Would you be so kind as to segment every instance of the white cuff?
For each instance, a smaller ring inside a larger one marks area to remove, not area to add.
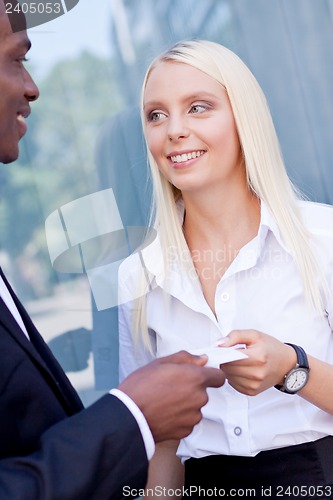
[[[136,420],[142,435],[147,455],[148,460],[151,459],[155,451],[155,443],[151,431],[144,415],[139,408],[130,397],[119,389],[113,389],[109,391],[110,394],[115,396],[125,404],[128,409],[132,414]]]

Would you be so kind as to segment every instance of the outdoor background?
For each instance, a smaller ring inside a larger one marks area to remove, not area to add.
[[[32,114],[28,121],[29,132],[21,143],[21,157],[15,164],[1,167],[0,175],[0,262],[37,325],[82,397],[85,404],[90,404],[98,395],[118,383],[117,311],[115,296],[117,263],[125,256],[110,252],[97,256],[87,272],[84,260],[84,245],[87,240],[101,246],[101,234],[112,235],[121,228],[114,221],[114,201],[126,234],[146,224],[150,190],[138,111],[141,82],[147,65],[156,54],[180,39],[203,38],[222,43],[239,54],[252,70],[264,89],[271,109],[289,174],[297,186],[312,200],[333,204],[333,0],[81,0],[74,9],[60,18],[28,31],[33,44],[28,67],[40,88],[40,100],[32,106]],[[91,205],[100,225],[95,235],[92,230]],[[110,218],[99,205],[100,195],[111,209]],[[76,241],[71,240],[71,231],[76,233]],[[114,244],[109,242],[105,248],[113,248]]]

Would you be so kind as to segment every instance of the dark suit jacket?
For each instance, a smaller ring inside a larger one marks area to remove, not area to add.
[[[0,500],[49,500],[53,499],[98,500],[123,498],[122,487],[143,488],[147,477],[147,458],[141,434],[135,419],[123,403],[113,396],[106,395],[87,409],[83,409],[80,399],[61,368],[40,336],[24,308],[20,303],[0,270],[1,275],[7,284],[28,331],[31,341],[26,338],[2,300],[0,305]]]

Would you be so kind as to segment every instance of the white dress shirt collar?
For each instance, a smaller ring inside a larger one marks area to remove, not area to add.
[[[189,286],[193,292],[193,281],[197,281],[196,276],[193,276],[194,280],[189,280],[186,272],[182,272],[182,266],[173,265],[172,277],[168,280],[168,284],[165,283],[165,272],[163,259],[155,257],[162,254],[162,248],[158,235],[153,242],[142,251],[142,259],[151,279],[151,287],[158,285],[165,289],[172,294],[173,289],[178,289],[180,285],[184,292],[187,290],[183,288]],[[264,247],[266,238],[270,230],[279,244],[287,253],[292,254],[285,245],[283,241],[278,227],[265,202],[261,199],[261,214],[259,227],[257,237],[250,242],[246,246],[251,245],[251,252],[242,252],[247,255],[241,262],[237,261],[237,271],[241,265],[245,268],[254,266]],[[178,202],[179,214],[181,221],[184,217],[185,208],[182,200]],[[224,276],[227,277],[234,272],[232,264]],[[171,259],[175,256],[170,249],[168,255]]]
[[[3,300],[11,313],[20,327],[26,337],[30,340],[26,328],[17,308],[11,295],[4,281],[0,275],[0,295]]]

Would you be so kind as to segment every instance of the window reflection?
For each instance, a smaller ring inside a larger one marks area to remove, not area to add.
[[[326,110],[333,109],[332,73],[333,55],[328,49],[333,41],[327,12],[330,8],[329,0],[314,5],[312,0],[269,2],[262,0],[236,2],[229,0],[113,0],[109,26],[110,58],[85,52],[72,61],[65,58],[39,81],[42,97],[33,107],[33,112],[29,120],[29,132],[22,142],[20,160],[12,167],[0,170],[1,198],[0,212],[1,244],[0,261],[36,323],[86,403],[90,404],[102,392],[117,384],[118,356],[117,338],[116,273],[117,259],[113,259],[111,268],[104,272],[105,284],[96,286],[98,273],[69,266],[65,269],[56,266],[45,237],[51,214],[58,214],[61,231],[55,238],[54,245],[68,247],[71,235],[64,219],[60,215],[62,208],[74,204],[77,208],[75,229],[87,231],[90,213],[79,207],[80,200],[111,189],[123,228],[142,228],[141,237],[148,226],[148,214],[150,206],[150,183],[138,109],[141,82],[147,65],[156,54],[178,40],[189,38],[205,38],[222,43],[238,53],[253,70],[266,92],[280,138],[288,169],[295,182],[312,200],[333,203],[333,196],[328,187],[332,181],[330,162],[333,155],[330,133],[333,125],[333,116]],[[82,265],[82,249],[78,248],[73,261]],[[97,30],[92,12],[90,37]]]

